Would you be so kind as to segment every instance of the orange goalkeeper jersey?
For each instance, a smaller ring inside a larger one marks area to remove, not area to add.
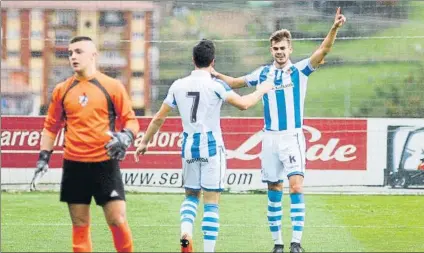
[[[53,91],[52,98],[44,125],[45,132],[54,139],[58,132],[63,127],[65,128],[64,159],[85,162],[98,162],[110,159],[106,152],[105,146],[111,138],[106,131],[121,131],[115,125],[130,129],[135,137],[139,129],[139,125],[132,108],[131,101],[122,83],[98,71],[93,77],[87,79],[83,79],[72,76],[65,81],[57,85]]]

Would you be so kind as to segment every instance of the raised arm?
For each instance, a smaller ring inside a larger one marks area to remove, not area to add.
[[[213,68],[211,74],[217,78],[222,80],[226,83],[233,89],[239,88],[243,87],[247,85],[244,78],[242,77],[235,78],[235,77],[228,76],[218,72],[214,69]]]
[[[241,96],[234,92],[231,92],[226,98],[226,102],[232,105],[241,110],[246,110],[260,101],[264,94],[271,90],[274,86],[271,82],[265,82],[260,85],[256,86],[257,87],[256,91],[253,92],[247,95]]]
[[[320,46],[312,55],[310,59],[310,62],[313,68],[317,68],[324,59],[326,55],[330,52],[333,45],[335,41],[338,30],[346,21],[345,15],[341,14],[341,9],[342,8],[338,7],[333,25],[326,37]]]

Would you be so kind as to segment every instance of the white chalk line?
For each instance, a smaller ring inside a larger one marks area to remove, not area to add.
[[[333,229],[333,228],[340,229],[352,228],[363,229],[424,229],[424,226],[415,226],[399,225],[387,226],[365,225],[306,225],[305,228],[311,228],[322,229],[326,228]],[[16,226],[39,226],[50,227],[67,226],[71,226],[71,223],[2,223],[1,226],[7,226],[11,227]],[[178,224],[130,224],[131,227],[155,227],[176,228],[181,226]],[[236,227],[249,228],[268,227],[268,224],[255,225],[251,224],[220,224],[221,227]],[[106,222],[101,224],[91,224],[91,226],[106,226]],[[291,228],[291,226],[287,225],[283,225],[282,228]]]

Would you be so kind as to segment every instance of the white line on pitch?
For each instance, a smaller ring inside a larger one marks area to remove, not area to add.
[[[339,225],[340,226],[334,225],[318,225],[316,226],[312,225],[308,225],[307,228],[352,228],[375,229],[424,229],[424,226],[409,226],[405,225],[391,226],[385,226],[363,225],[345,225],[347,226]],[[71,226],[71,223],[3,223],[2,226],[60,226]],[[131,227],[181,227],[177,224],[173,225],[161,224],[131,224]],[[261,227],[268,227],[267,224],[258,225],[240,224],[220,224],[220,226],[227,227],[250,227],[254,228]],[[91,224],[91,226],[103,226],[107,224]],[[286,228],[292,228],[288,225],[282,226]]]

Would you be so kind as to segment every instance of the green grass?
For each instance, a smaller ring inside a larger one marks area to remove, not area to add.
[[[400,88],[404,84],[403,80],[407,77],[423,70],[424,62],[424,39],[420,38],[337,40],[326,62],[341,60],[345,63],[338,65],[325,65],[318,71],[311,76],[305,104],[305,115],[309,117],[343,117],[357,115],[358,107],[371,99],[376,87],[392,82],[399,83]],[[254,70],[260,65],[271,61],[268,49],[268,42],[221,42],[217,43],[217,58],[216,69],[220,72],[234,76],[244,75]],[[186,48],[188,44],[183,42],[179,44],[166,44],[167,49],[161,52],[161,78],[175,79],[188,74],[192,70],[190,51]],[[388,29],[384,29],[369,36],[373,37],[390,36],[400,37],[405,36],[424,36],[424,1],[410,1],[410,13],[407,20],[402,21]],[[309,57],[314,50],[320,45],[321,41],[293,41],[294,50],[292,58],[299,59]],[[262,116],[262,107],[258,105],[253,108],[243,112],[225,106],[222,116]],[[318,27],[325,25],[330,28],[331,24],[331,20],[314,23]],[[357,17],[351,17],[351,22],[360,25]],[[240,94],[246,94],[243,89]]]
[[[343,40],[336,40],[333,49],[327,58],[331,60],[332,58],[341,59],[348,62],[351,61],[357,62],[368,61],[424,61],[424,38],[401,38],[408,36],[424,36],[424,2],[420,1],[410,1],[410,13],[408,19],[388,29],[383,29],[368,37],[395,37],[397,38],[367,39]],[[321,41],[293,41],[294,52],[292,56],[299,58],[308,57],[321,43]],[[311,31],[316,27],[327,26],[328,31],[332,24],[332,20],[328,18],[328,22],[324,21],[306,25],[312,25]],[[263,48],[259,49],[261,54],[269,54],[267,43],[265,41]],[[347,26],[350,18],[356,21],[357,17],[348,17]],[[348,28],[341,27],[341,31]],[[360,23],[358,23],[357,28],[360,28]]]
[[[355,115],[361,105],[368,103],[375,91],[375,88],[389,84],[397,84],[402,87],[406,78],[415,75],[424,70],[424,65],[413,63],[382,63],[378,64],[358,65],[328,66],[324,66],[311,75],[308,82],[308,87],[305,104],[305,116],[310,117],[349,117]],[[222,116],[238,116],[242,117],[255,116],[263,116],[263,104],[259,103],[251,109],[244,111],[240,111],[228,105],[224,105],[222,112]],[[246,94],[254,90],[251,88],[243,88],[236,91],[241,94]]]
[[[333,49],[328,58],[338,58],[347,61],[423,61],[424,57],[424,38],[401,38],[409,36],[424,36],[424,2],[411,1],[411,11],[408,20],[400,23],[392,28],[384,29],[368,37],[396,37],[394,38],[371,39],[341,40],[336,41]],[[301,54],[306,54],[318,46],[321,42],[294,42],[295,49]],[[328,27],[329,30],[331,24]]]
[[[307,206],[306,225],[302,244],[308,252],[352,252],[356,251],[369,252],[424,252],[424,246],[420,239],[424,232],[424,215],[421,196],[359,196],[337,195],[305,195]],[[71,226],[66,205],[59,202],[57,193],[20,193],[16,194],[2,193],[1,240],[1,251],[28,252],[67,252],[71,251]],[[128,215],[136,251],[149,252],[178,252],[179,209],[183,196],[162,194],[128,194]],[[220,206],[220,216],[221,226],[216,251],[221,252],[266,252],[272,249],[272,242],[266,219],[266,195],[240,195],[224,194]],[[92,235],[95,252],[110,252],[114,251],[111,235],[105,223],[101,209],[92,205]],[[283,204],[284,210],[283,232],[285,244],[289,243],[291,231],[289,220],[289,199],[286,193]],[[195,228],[195,250],[202,251],[202,243],[200,227],[202,212],[199,210]]]
[[[375,92],[375,88],[384,85],[391,83],[398,84],[400,88],[405,84],[404,80],[408,77],[424,70],[422,65],[406,63],[392,63],[390,64],[378,64],[330,67],[325,67],[310,76],[305,104],[305,115],[309,117],[342,116],[352,116],[357,110],[360,105],[366,103]]]

